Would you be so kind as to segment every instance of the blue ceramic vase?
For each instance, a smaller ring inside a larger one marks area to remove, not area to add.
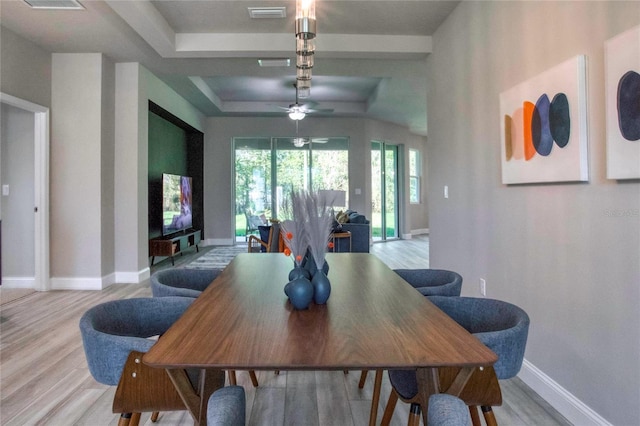
[[[296,265],[290,272],[288,277],[291,282],[297,278],[303,277],[307,279],[311,278],[309,271],[301,266]]]
[[[326,274],[322,270],[318,270],[313,277],[312,282],[314,292],[313,299],[316,304],[325,304],[330,296],[331,290],[331,285],[329,280]]]
[[[287,295],[294,308],[298,310],[304,310],[308,308],[314,296],[314,288],[311,282],[307,278],[301,277],[293,280],[285,286],[285,292]]]

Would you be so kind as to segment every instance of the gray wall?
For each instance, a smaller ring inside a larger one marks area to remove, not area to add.
[[[51,106],[51,54],[38,46],[17,35],[4,27],[0,27],[0,91],[7,94],[47,107]]]
[[[80,288],[86,284],[94,288],[101,288],[114,282],[113,188],[114,112],[114,65],[105,59],[102,54],[64,54],[54,53],[52,61],[51,184],[51,272],[53,288]]]
[[[230,244],[233,240],[233,171],[232,164],[233,152],[232,141],[233,137],[291,137],[295,135],[295,124],[287,117],[280,118],[210,118],[206,120],[205,137],[205,186],[204,190],[205,206],[205,238],[215,244]],[[350,208],[364,213],[371,218],[370,140],[382,140],[414,147],[424,147],[425,138],[411,134],[405,129],[391,124],[363,119],[309,117],[300,122],[300,133],[312,137],[347,136],[350,141],[349,166],[350,191],[349,198]],[[417,229],[427,227],[424,220],[414,224],[405,221],[406,229]],[[361,195],[355,195],[355,187],[362,190]],[[425,208],[421,217],[427,217]]]
[[[34,242],[34,186],[34,114],[12,106],[2,104],[0,114],[1,121],[0,126],[1,133],[0,137],[1,169],[0,184],[9,186],[10,192],[8,196],[2,195],[1,211],[2,225],[2,267],[3,281],[7,284],[7,278],[17,278],[25,282],[11,282],[16,286],[32,286],[35,273]]]
[[[607,213],[614,210],[640,212],[640,185],[636,182],[618,182],[605,179],[604,41],[640,23],[640,2],[463,2],[434,35],[434,52],[428,59],[429,93],[429,169],[431,266],[459,271],[464,277],[463,294],[478,296],[478,279],[487,279],[487,296],[512,302],[526,309],[532,319],[525,359],[612,424],[640,425],[640,222],[637,213],[620,217]],[[579,54],[587,54],[588,122],[590,153],[590,183],[505,186],[501,184],[499,93]],[[449,185],[450,199],[442,198],[443,185]]]

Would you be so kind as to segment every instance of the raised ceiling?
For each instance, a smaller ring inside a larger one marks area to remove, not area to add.
[[[295,40],[293,33],[296,1],[246,0],[220,1],[79,0],[85,10],[34,10],[21,0],[3,0],[0,5],[0,24],[52,52],[101,52],[116,62],[140,62],[208,116],[276,116],[286,114],[281,108],[294,102],[295,67],[259,68],[257,58],[290,58],[295,65]],[[425,59],[431,51],[431,35],[453,10],[460,1],[414,0],[371,1],[359,0],[317,0],[317,51],[309,103],[317,108],[334,110],[329,116],[352,116],[369,117],[398,124],[417,134],[426,134],[426,80]],[[286,19],[250,19],[248,7],[286,7]]]

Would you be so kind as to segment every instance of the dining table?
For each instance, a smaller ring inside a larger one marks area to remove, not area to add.
[[[207,404],[205,391],[224,386],[224,370],[343,370],[373,370],[414,369],[417,375],[419,392],[422,402],[422,414],[426,425],[429,395],[441,392],[459,394],[475,370],[493,365],[498,358],[495,354],[418,292],[377,257],[369,253],[327,253],[328,275],[331,285],[331,294],[326,304],[311,304],[307,310],[295,310],[284,293],[289,273],[294,266],[292,258],[279,253],[241,254],[236,257],[142,358],[145,364],[166,370],[197,425],[206,425]],[[459,372],[446,389],[442,389],[437,368],[459,367]],[[185,369],[195,369],[200,372],[200,382],[194,389]]]

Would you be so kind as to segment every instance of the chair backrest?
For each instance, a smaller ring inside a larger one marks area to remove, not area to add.
[[[184,312],[194,299],[181,297],[165,297],[161,298],[138,298],[109,301],[92,307],[81,317],[79,325],[82,337],[85,354],[90,371],[95,380],[101,383],[114,386],[118,384],[125,363],[131,351],[146,352],[155,342],[147,338],[163,334]]]
[[[426,296],[460,296],[463,279],[461,275],[453,271],[438,269],[395,269],[394,271],[415,288],[422,294]]]
[[[464,401],[457,397],[445,393],[433,394],[429,399],[427,426],[467,426],[471,425],[470,411]]]
[[[517,306],[500,300],[480,298],[429,296],[429,300],[469,332],[473,334],[499,357],[498,361],[493,365],[498,379],[507,379],[515,376],[519,371],[523,361],[530,320],[526,312]]]
[[[171,268],[156,272],[152,275],[150,280],[152,293],[154,297],[162,297],[173,296],[197,298],[200,294],[223,270],[217,269],[201,269]]]
[[[244,426],[246,413],[246,400],[244,388],[240,386],[226,386],[215,391],[208,400],[207,415],[207,424],[210,426]]]

